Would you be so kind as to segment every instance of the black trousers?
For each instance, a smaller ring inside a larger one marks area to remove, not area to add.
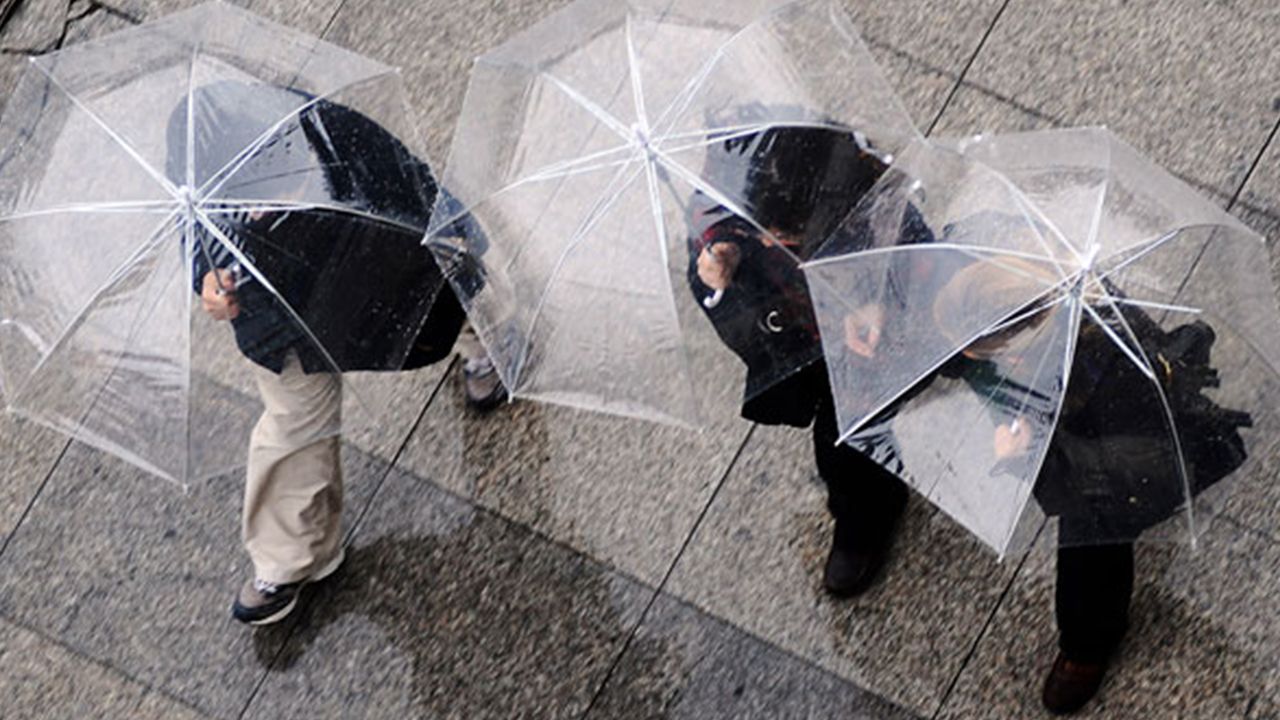
[[[833,402],[828,390],[819,402],[813,425],[814,452],[818,470],[828,489],[828,508],[836,523],[836,542],[845,547],[868,547],[881,543],[893,529],[907,502],[908,492],[906,485],[878,463],[845,444],[835,445],[839,435],[838,424]]]
[[[1134,584],[1134,548],[1132,543],[1095,546],[1063,547],[1058,548],[1055,611],[1059,632],[1059,648],[1067,658],[1079,662],[1098,663],[1105,662],[1118,646],[1128,628],[1128,612]]]

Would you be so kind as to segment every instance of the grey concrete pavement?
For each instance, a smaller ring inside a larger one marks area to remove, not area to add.
[[[348,566],[331,580],[308,590],[308,606],[280,627],[252,632],[230,622],[226,607],[248,568],[237,543],[239,478],[227,476],[183,494],[91,449],[18,421],[0,419],[0,716],[28,718],[517,717],[538,718],[1039,718],[1039,683],[1052,658],[1052,538],[1042,536],[1027,556],[998,563],[945,517],[913,501],[882,583],[862,599],[837,603],[821,593],[820,572],[829,530],[806,432],[732,425],[695,440],[680,431],[521,403],[481,417],[464,408],[454,376],[443,365],[391,383],[385,425],[349,437]],[[892,3],[844,0],[916,121],[943,134],[1104,123],[1272,239],[1280,236],[1280,8],[1271,0],[1201,3],[1184,0],[906,0]],[[1225,522],[1212,528],[1202,551],[1154,547],[1141,550],[1132,631],[1090,717],[1280,718],[1280,543]],[[472,58],[566,1],[255,0],[238,4],[401,67],[435,161],[445,159]],[[0,93],[9,94],[27,52],[84,40],[196,3],[191,0],[23,0],[32,6],[0,33]]]

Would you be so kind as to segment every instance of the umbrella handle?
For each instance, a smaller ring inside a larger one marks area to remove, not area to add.
[[[711,295],[704,298],[702,302],[703,306],[708,310],[714,309],[722,300],[725,292],[724,289],[718,289]]]

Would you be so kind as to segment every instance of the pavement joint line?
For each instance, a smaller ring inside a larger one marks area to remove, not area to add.
[[[201,719],[212,720],[216,717],[179,696],[140,678],[128,671],[96,657],[79,647],[55,636],[43,629],[32,626],[6,613],[0,612],[0,619],[26,632],[30,633],[45,642],[60,648],[71,656],[100,668],[122,679],[139,686],[143,690],[143,694],[153,693],[196,714]]]
[[[941,108],[925,132],[926,137],[931,136],[963,84],[966,75],[976,61],[1003,14],[1013,0],[1005,0],[993,16],[990,24],[980,39],[972,54],[960,72]]]
[[[1012,587],[1018,578],[1030,553],[1030,548],[1013,573],[1001,594],[993,605],[986,620],[978,631],[940,699],[932,717],[936,720],[948,702],[960,678],[964,673],[991,626],[996,614],[1002,606]],[[965,65],[961,70],[938,112],[923,135],[930,138],[964,84],[968,72],[973,67],[999,22],[1013,0],[1005,0],[993,16],[991,21]],[[1037,534],[1037,540],[1044,527],[1043,523]]]
[[[23,526],[32,510],[75,440],[67,438],[53,463],[52,463],[18,519],[0,545],[0,560],[2,560],[13,538]]]
[[[1031,555],[1040,542],[1049,521],[1045,520],[1041,524],[1031,544],[1023,554],[996,602],[992,607],[982,627],[975,636],[960,665],[949,682],[935,710],[931,716],[931,720],[939,720],[941,714],[946,707],[958,684],[971,662],[983,640],[994,623],[996,616],[1019,579]]]
[[[1280,131],[1280,118],[1277,118],[1270,132],[1262,145],[1227,206],[1229,212],[1239,203],[1242,196],[1253,176],[1256,172],[1269,149]],[[1263,211],[1264,215],[1275,219],[1275,216]],[[1249,210],[1255,210],[1251,206]]]
[[[1050,113],[1044,110],[1024,103],[995,89],[969,79],[964,79],[960,81],[961,89],[969,89],[990,98],[999,104],[1005,105],[1030,117],[1045,121],[1055,128],[1073,127],[1073,121]],[[1228,210],[1238,208],[1280,223],[1280,213],[1248,202],[1202,180],[1164,167],[1170,174],[1201,192],[1225,203]],[[895,55],[936,75],[955,80],[961,78],[956,72],[930,62],[892,44],[868,38],[867,44]]]
[[[642,610],[618,653],[616,655],[579,719],[586,720],[603,694],[657,601],[664,593],[668,583],[684,554],[733,471],[759,426],[754,422],[749,428],[709,497],[694,522],[659,584]]]
[[[392,459],[383,471],[369,498],[344,536],[342,546],[345,551],[353,542],[366,517],[376,502],[388,478],[395,469],[401,456],[410,442],[432,404],[452,375],[458,363],[458,359],[456,355],[450,361],[443,376],[435,386],[410,429],[405,433]],[[237,716],[237,720],[245,718],[252,705],[281,656],[288,647],[303,616],[299,612],[290,620],[290,624],[276,652],[264,668]]]

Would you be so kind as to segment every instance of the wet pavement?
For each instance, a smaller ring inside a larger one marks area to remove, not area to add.
[[[1016,718],[1041,717],[1038,686],[1053,656],[1052,537],[1042,536],[1027,554],[999,562],[945,517],[913,499],[882,582],[857,601],[832,601],[819,587],[829,528],[807,432],[729,423],[699,435],[560,408],[518,403],[484,416],[465,409],[455,366],[432,368],[398,379],[397,401],[380,429],[354,435],[346,447],[348,561],[339,574],[307,591],[307,605],[276,628],[251,631],[229,620],[227,606],[248,569],[238,543],[240,477],[226,475],[182,492],[111,457],[16,419],[0,418],[0,715],[9,718]],[[1192,0],[844,0],[919,125],[940,135],[1103,123],[1273,240],[1280,231],[1280,7],[1272,0],[1203,3]],[[1131,631],[1097,700],[1082,718],[1279,718],[1280,709],[1280,539],[1226,520],[1212,527],[1202,548],[1142,547]],[[434,158],[444,158],[472,57],[565,3],[561,0],[256,0],[242,5],[403,69]],[[192,4],[189,0],[24,0],[0,32],[0,95],[10,92],[27,54],[89,39]]]

